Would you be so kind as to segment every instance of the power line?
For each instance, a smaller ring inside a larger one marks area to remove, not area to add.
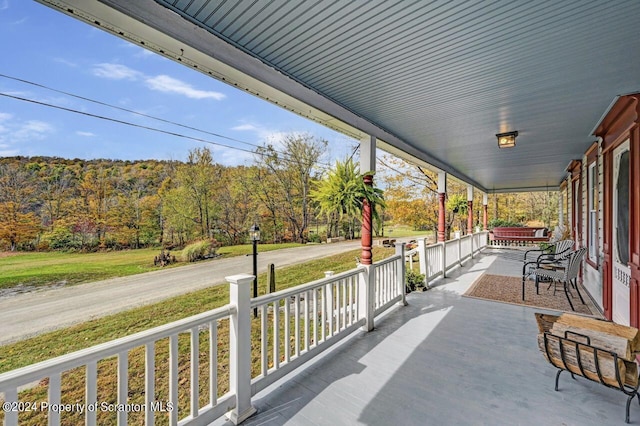
[[[173,121],[150,115],[79,95],[57,89],[38,83],[0,73],[0,77],[30,85],[103,106],[162,122],[168,124],[199,132],[257,148],[263,148],[263,146],[209,131],[186,125]],[[164,133],[170,135],[241,151],[263,156],[267,154],[248,150],[203,139],[141,125],[85,112],[42,102],[19,97],[3,93],[2,95],[16,99],[34,103],[41,105],[59,109],[88,116],[144,129]],[[286,161],[293,161],[289,158],[291,154],[279,151],[270,146],[270,150],[279,155]],[[332,166],[326,163],[318,162],[321,166],[330,167]]]
[[[201,138],[186,135],[179,133],[142,125],[122,120],[81,111],[74,109],[18,96],[0,92],[0,96],[2,96],[14,99],[60,110],[112,122],[168,135],[191,140],[212,145],[262,156],[268,155],[268,153],[250,150],[237,147],[216,142]],[[292,162],[293,160],[284,156],[290,154],[282,153],[274,149],[273,152],[282,155],[282,160]],[[261,149],[262,147],[258,145],[251,145]],[[319,162],[318,164],[327,165]]]
[[[200,129],[165,119],[146,114],[138,111],[132,110],[93,99],[57,89],[38,83],[6,75],[0,73],[0,77],[31,85],[51,91],[86,101],[140,116],[173,125],[218,137],[250,146],[259,147],[258,145],[220,134]]]
[[[56,105],[44,102],[21,97],[0,92],[0,96],[3,96],[14,99],[32,103],[52,108],[74,113],[121,124],[165,134],[178,137],[192,140],[209,144],[237,150],[249,153],[256,154],[254,151],[249,150],[219,143],[200,138],[189,136],[174,132],[159,129],[112,118],[90,113]]]

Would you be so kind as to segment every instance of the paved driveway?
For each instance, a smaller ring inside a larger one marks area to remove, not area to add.
[[[242,256],[225,259],[219,259],[191,265],[63,288],[50,289],[0,298],[0,345],[81,322],[163,300],[175,296],[225,282],[224,277],[241,273],[252,273],[252,257]],[[265,271],[268,264],[273,263],[278,267],[291,265],[359,248],[360,241],[313,245],[259,253],[259,272]]]

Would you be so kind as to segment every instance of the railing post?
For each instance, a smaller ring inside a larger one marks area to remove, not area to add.
[[[426,250],[426,238],[421,238],[417,240],[418,245],[419,263],[419,269],[421,274],[424,274],[425,278],[425,285],[427,285],[427,278],[428,274]]]
[[[406,274],[405,267],[405,255],[404,257],[405,249],[405,243],[396,244],[396,255],[401,256],[398,262],[397,275],[397,282],[399,294],[402,296],[399,304],[405,306],[407,305],[406,298],[406,287],[405,278]],[[426,280],[426,274],[425,276],[425,282]],[[426,262],[426,255],[425,260]]]
[[[257,411],[251,404],[251,301],[250,288],[255,276],[246,274],[225,277],[230,284],[230,303],[238,309],[231,315],[230,328],[230,349],[229,360],[230,382],[230,392],[235,393],[236,405],[234,409],[228,413],[229,420],[238,425]]]
[[[444,242],[438,243],[441,245],[441,249],[442,257],[441,255],[442,263],[442,275],[444,279],[446,276],[446,268],[447,264],[446,259],[446,241],[442,241]]]
[[[471,233],[470,240],[470,256],[472,260],[474,257],[474,242],[475,234],[473,233]]]
[[[458,234],[457,239],[458,257],[458,262],[459,266],[462,266],[462,259],[461,240],[461,236],[462,235]]]
[[[374,328],[375,302],[375,265],[359,265],[362,271],[359,275],[359,300],[358,300],[361,316],[361,318],[365,318],[365,324],[362,329],[364,331],[372,331]]]

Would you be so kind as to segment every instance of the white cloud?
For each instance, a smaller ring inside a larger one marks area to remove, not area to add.
[[[27,140],[35,139],[40,140],[44,139],[48,134],[53,133],[54,127],[48,123],[41,121],[35,120],[31,120],[26,122],[22,123],[18,129],[12,132],[11,137],[14,141],[21,142]]]
[[[55,131],[55,127],[46,122],[34,120],[20,122],[14,119],[8,120],[12,115],[5,113],[0,113],[0,121],[5,122],[0,127],[0,156],[13,156],[21,154],[19,145],[27,145],[33,141],[46,139],[47,136]]]
[[[93,68],[93,74],[99,77],[114,80],[129,80],[134,81],[139,79],[144,75],[140,72],[132,69],[126,66],[120,64],[106,63],[102,63],[100,64],[96,64]]]
[[[55,59],[54,57],[54,61],[64,65],[68,66],[72,68],[76,68],[78,65],[78,64],[68,60],[64,58],[56,57]]]
[[[5,10],[9,8],[9,0],[1,0],[0,3],[0,10]]]
[[[12,114],[8,113],[4,113],[0,112],[0,122],[6,121],[10,120],[13,116]]]
[[[217,100],[221,100],[226,97],[223,93],[212,91],[205,91],[193,88],[190,84],[171,77],[166,75],[159,75],[155,77],[148,77],[145,81],[148,87],[154,90],[167,93],[174,93],[183,95],[195,99],[202,99],[209,98]]]
[[[231,130],[240,131],[257,131],[260,129],[256,126],[251,124],[242,124],[231,128]]]
[[[92,71],[96,77],[118,80],[143,81],[149,89],[165,93],[170,93],[182,95],[194,99],[208,99],[221,100],[227,96],[220,92],[202,90],[195,88],[188,83],[172,77],[165,75],[150,76],[121,64],[109,63],[95,64]]]
[[[95,134],[91,132],[83,131],[76,131],[76,134],[80,136],[87,137],[91,137],[95,136]]]

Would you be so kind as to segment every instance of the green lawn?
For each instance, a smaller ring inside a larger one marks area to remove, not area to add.
[[[415,237],[433,237],[434,234],[433,231],[428,230],[416,231],[412,227],[405,225],[385,225],[384,232],[386,238],[390,238]]]
[[[220,285],[169,299],[165,301],[90,321],[64,329],[52,332],[0,347],[3,355],[0,359],[0,373],[105,342],[210,310],[228,303],[228,285]],[[331,270],[337,273],[352,269],[356,266],[354,258],[360,254],[360,249],[319,259],[300,265],[294,265],[276,270],[276,291],[313,281],[324,277],[324,271]],[[394,248],[382,248],[377,247],[373,249],[374,262],[395,254]],[[259,294],[266,293],[267,273],[258,276],[260,285]]]
[[[160,269],[152,264],[154,257],[160,253],[160,249],[146,249],[90,253],[79,253],[45,252],[9,254],[0,257],[0,289],[12,288],[19,285],[30,286],[45,286],[63,283],[69,285],[101,280],[116,277],[127,276]],[[223,257],[241,256],[252,252],[252,245],[221,247],[218,251]],[[268,251],[283,248],[293,247],[301,245],[294,243],[285,244],[259,244],[259,251]],[[180,251],[174,251],[173,254],[180,259]],[[171,266],[186,265],[180,262]]]

